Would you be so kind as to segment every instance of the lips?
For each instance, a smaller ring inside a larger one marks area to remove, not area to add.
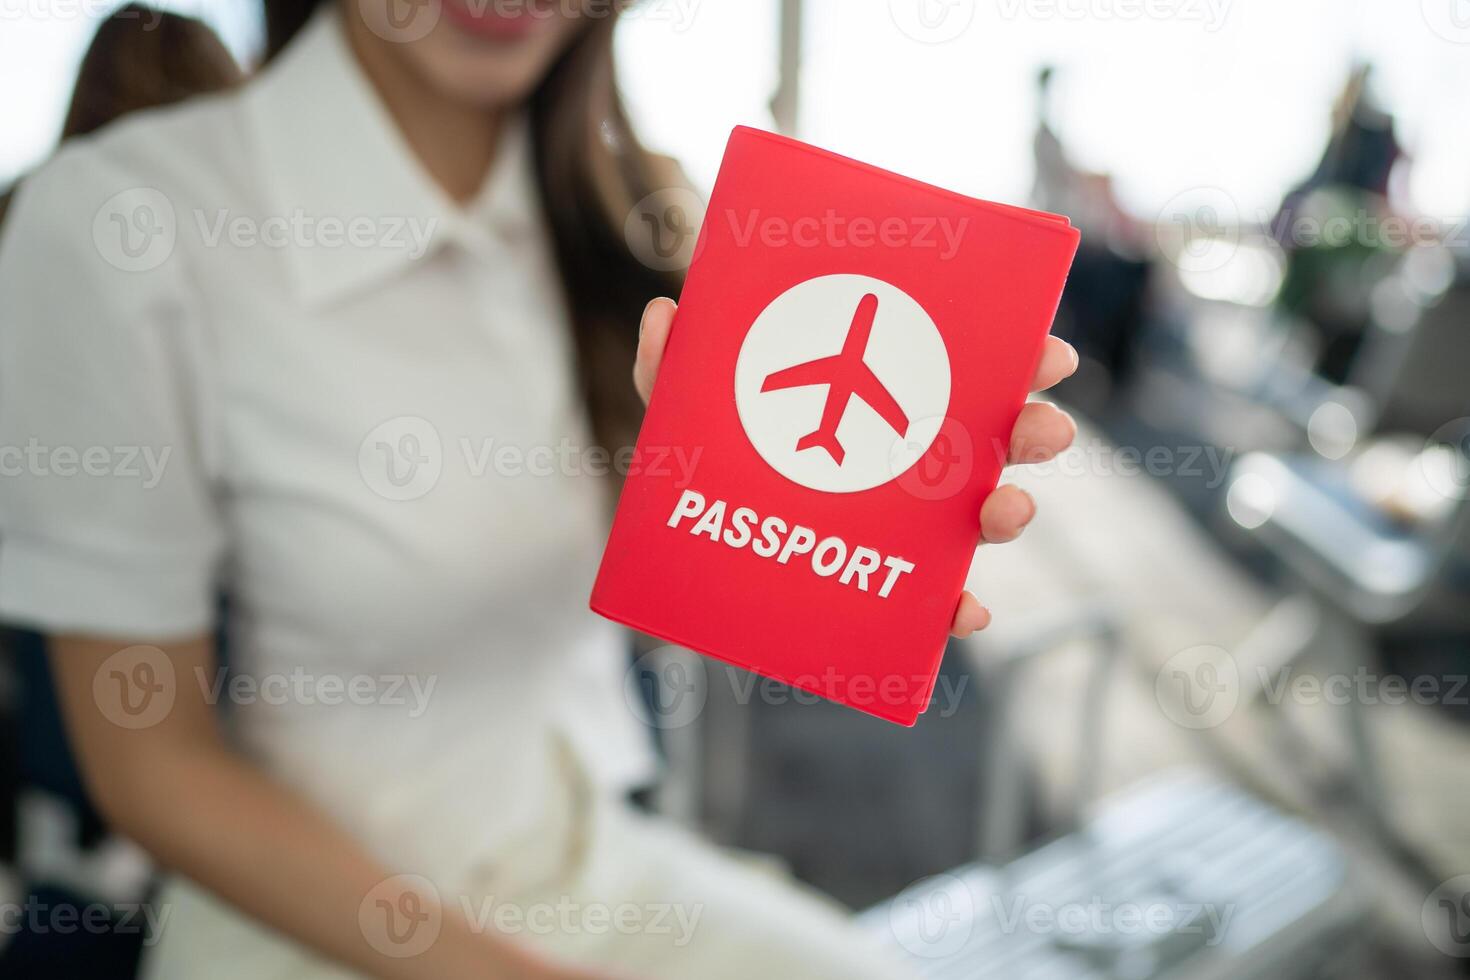
[[[499,40],[515,40],[526,36],[547,24],[556,14],[553,5],[537,0],[441,0],[443,13],[453,24],[465,32],[480,37]]]

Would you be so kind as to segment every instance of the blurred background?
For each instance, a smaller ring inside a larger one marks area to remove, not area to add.
[[[621,23],[620,65],[639,131],[707,192],[731,125],[768,127],[968,194],[1065,213],[1084,235],[1055,330],[1079,348],[1083,368],[1054,395],[1079,420],[1079,441],[1064,457],[1012,477],[1035,495],[1041,513],[1022,543],[977,555],[970,584],[997,616],[981,639],[951,646],[933,709],[905,731],[664,648],[638,661],[668,768],[649,803],[727,842],[770,854],[857,910],[934,977],[1440,977],[1470,973],[1470,383],[1470,5],[1443,0],[644,0]],[[127,977],[148,930],[115,914],[148,897],[152,869],[96,819],[70,766],[35,638],[11,636],[0,664],[0,975]],[[0,0],[0,189],[46,158],[58,141],[83,54],[114,5],[100,0]],[[204,22],[246,73],[262,47],[261,14],[250,0],[161,4]],[[27,908],[104,908],[110,925],[36,928]]]

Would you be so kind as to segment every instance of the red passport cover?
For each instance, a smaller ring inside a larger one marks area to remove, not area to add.
[[[911,725],[929,703],[948,632],[979,537],[979,508],[997,482],[1080,236],[1064,218],[972,199],[769,133],[740,126],[731,134],[590,601],[593,611],[630,627],[894,722]]]

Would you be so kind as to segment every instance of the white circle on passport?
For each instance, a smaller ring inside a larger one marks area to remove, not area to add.
[[[951,370],[944,340],[932,319],[919,303],[898,287],[877,278],[853,274],[833,274],[804,281],[776,297],[753,322],[743,342],[735,368],[735,400],[742,426],[756,451],[774,470],[803,487],[828,493],[853,493],[875,488],[902,475],[930,449],[945,419],[951,392]]]

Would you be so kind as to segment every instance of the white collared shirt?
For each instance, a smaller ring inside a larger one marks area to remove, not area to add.
[[[219,689],[215,678],[177,677],[224,700],[242,746],[273,773],[307,795],[400,867],[455,869],[525,816],[546,773],[551,732],[564,734],[610,787],[648,774],[648,744],[623,688],[626,659],[620,633],[587,611],[586,600],[605,533],[606,491],[575,386],[570,330],[537,199],[525,126],[512,127],[481,196],[459,209],[423,173],[356,64],[335,17],[320,15],[279,60],[238,91],[135,117],[69,146],[22,186],[0,243],[0,613],[8,621],[50,631],[161,639],[205,632],[215,623],[216,595],[228,595],[228,663],[243,680]]]

